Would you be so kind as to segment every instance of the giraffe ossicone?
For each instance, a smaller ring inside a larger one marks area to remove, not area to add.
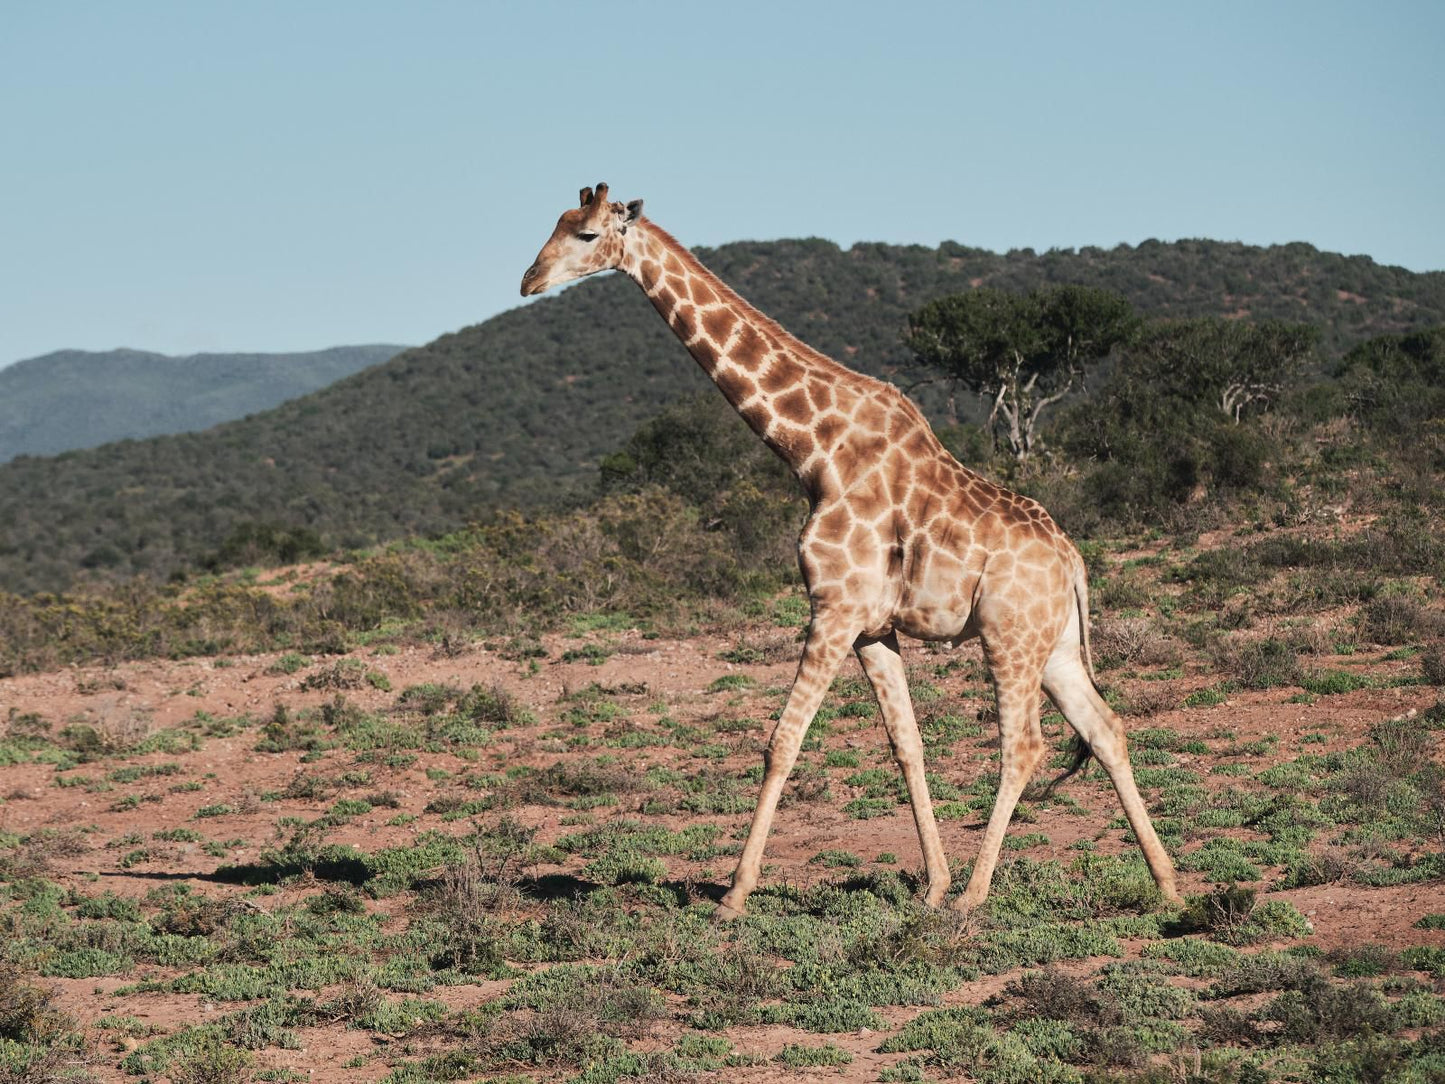
[[[1005,490],[958,463],[938,441],[919,409],[896,387],[847,368],[806,345],[742,299],[677,241],[642,215],[642,201],[608,202],[608,185],[581,189],[579,207],[566,211],[521,282],[524,297],[599,271],[618,269],[633,279],[744,420],[795,471],[812,509],[799,541],[799,558],[813,613],[797,675],[767,748],[761,792],[731,886],[717,909],[720,917],[740,916],[759,876],[764,847],[781,792],[815,713],[846,654],[854,650],[877,697],[888,739],[906,782],[927,874],[926,902],[939,905],[951,882],[927,787],[922,743],[910,699],[897,635],[956,643],[979,637],[997,694],[1001,748],[999,789],[968,884],[954,905],[964,910],[982,903],[988,891],[1010,817],[1044,755],[1039,693],[1046,692],[1108,773],[1161,893],[1179,901],[1173,864],[1156,835],[1130,768],[1122,722],[1097,692],[1089,659],[1087,577],[1079,552],[1037,502]]]

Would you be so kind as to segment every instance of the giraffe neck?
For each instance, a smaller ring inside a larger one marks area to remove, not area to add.
[[[808,486],[822,442],[814,431],[832,401],[832,388],[839,380],[859,375],[807,346],[741,298],[670,235],[643,218],[634,225],[620,268],[639,284],[671,328],[745,421]]]

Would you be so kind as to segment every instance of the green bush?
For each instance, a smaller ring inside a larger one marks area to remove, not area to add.
[[[1267,638],[1246,643],[1235,652],[1231,664],[1232,671],[1242,687],[1249,689],[1267,689],[1297,684],[1301,677],[1301,670],[1297,655],[1290,645],[1278,639]]]
[[[837,1066],[849,1064],[853,1061],[853,1055],[830,1043],[819,1046],[810,1046],[799,1044],[786,1044],[773,1060],[790,1069]]]

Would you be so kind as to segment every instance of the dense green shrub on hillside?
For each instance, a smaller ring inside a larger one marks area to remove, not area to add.
[[[1158,516],[1172,506],[1205,496],[1257,490],[1265,481],[1269,463],[1278,458],[1280,448],[1257,420],[1296,386],[1310,363],[1318,332],[1309,326],[1272,323],[1246,324],[1214,318],[1152,324],[1122,353],[1107,384],[1087,401],[1072,408],[1058,426],[1061,443],[1074,462],[1091,464],[1082,486],[1102,516],[1131,523]]]
[[[797,488],[787,467],[769,450],[716,391],[708,390],[669,406],[639,427],[618,452],[603,458],[600,467],[602,492],[636,492],[649,485],[664,487],[691,503],[702,505],[742,483],[781,492]]]
[[[1358,345],[1345,356],[1335,370],[1341,410],[1353,416],[1373,434],[1398,444],[1428,444],[1436,467],[1445,466],[1445,435],[1439,423],[1445,416],[1445,326],[1437,326],[1410,334],[1378,336]]]
[[[510,633],[547,627],[565,615],[600,610],[625,611],[636,616],[684,621],[687,602],[736,602],[776,590],[794,574],[791,552],[770,553],[745,538],[755,525],[741,520],[736,529],[705,520],[699,509],[665,490],[650,486],[637,493],[606,496],[586,510],[528,518],[514,512],[494,523],[432,540],[413,540],[358,559],[288,598],[239,583],[214,582],[192,587],[137,578],[120,585],[66,595],[0,596],[0,675],[70,663],[286,649],[316,654],[345,651],[349,638],[397,622],[424,620],[437,627],[481,633]]]
[[[665,489],[698,509],[705,530],[726,535],[737,558],[773,565],[792,562],[797,533],[807,509],[799,485],[788,468],[766,447],[716,391],[707,391],[669,407],[638,429],[622,450],[603,459],[599,472],[602,493],[641,493],[651,486]]]
[[[306,527],[244,521],[237,524],[225,538],[216,552],[203,560],[202,564],[211,571],[256,564],[292,564],[322,556],[328,551],[317,531]]]
[[[531,510],[575,506],[592,492],[598,461],[662,407],[700,389],[717,394],[633,284],[616,275],[590,279],[556,296],[456,332],[277,409],[201,433],[124,442],[47,459],[26,457],[0,466],[0,591],[70,590],[84,575],[119,580],[138,573],[161,580],[194,573],[207,559],[248,561],[246,547],[222,556],[224,540],[253,523],[312,531],[327,548],[353,548],[413,535],[440,535],[513,506]],[[1308,320],[1323,327],[1323,352],[1333,358],[1374,333],[1406,333],[1445,320],[1445,274],[1418,274],[1292,245],[1266,249],[1202,241],[999,255],[949,242],[934,249],[861,243],[845,251],[824,240],[731,244],[699,255],[725,280],[806,342],[858,370],[885,377],[909,364],[901,337],[907,314],[930,300],[979,285],[1019,293],[1054,283],[1114,290],[1144,316],[1180,318],[1229,313],[1246,320]],[[952,418],[942,389],[918,388],[923,409],[935,418],[980,422],[989,408],[959,397],[962,419]]]

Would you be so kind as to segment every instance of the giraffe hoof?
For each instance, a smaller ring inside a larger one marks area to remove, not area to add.
[[[951,906],[953,910],[965,915],[973,911],[982,901],[973,901],[965,894],[957,897],[953,900]]]
[[[734,921],[744,917],[745,913],[744,909],[734,907],[725,902],[720,902],[716,907],[713,913],[713,921],[719,923],[725,923]]]
[[[930,886],[924,897],[924,901],[925,905],[931,908],[937,908],[941,906],[946,895],[949,886],[946,884],[936,887]]]

